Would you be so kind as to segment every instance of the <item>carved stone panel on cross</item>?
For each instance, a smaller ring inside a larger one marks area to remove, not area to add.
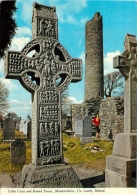
[[[124,131],[127,132],[135,132],[137,129],[137,119],[136,115],[137,103],[137,62],[137,45],[136,36],[127,34],[125,41],[125,50],[122,55],[118,56],[116,56],[113,60],[113,66],[114,68],[118,68],[123,76],[125,77],[125,81],[124,100],[124,111],[125,109],[124,116]]]
[[[82,80],[82,70],[81,72],[82,61],[78,59],[73,59],[66,50],[59,42],[54,35],[52,38],[51,33],[47,33],[42,36],[38,36],[27,44],[22,50],[21,52],[13,51],[8,51],[6,56],[5,65],[5,78],[18,79],[25,89],[32,93],[32,102],[33,106],[32,121],[32,163],[36,165],[41,165],[59,163],[63,163],[62,141],[61,118],[61,102],[60,95],[62,91],[66,89],[71,82],[76,82]],[[35,49],[35,53],[30,56],[30,55]],[[37,28],[42,28],[40,24]],[[35,13],[33,13],[33,17],[35,17]],[[43,22],[46,21],[45,16]],[[41,35],[40,31],[38,30],[39,34]],[[48,9],[47,5],[45,9]],[[51,8],[49,12],[52,12]],[[48,17],[48,22],[50,19]],[[56,30],[54,28],[54,33]],[[51,20],[53,20],[52,16]],[[45,32],[47,32],[45,28]]]

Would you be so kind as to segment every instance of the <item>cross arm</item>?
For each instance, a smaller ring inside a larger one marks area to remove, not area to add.
[[[70,75],[71,79],[71,82],[77,82],[81,80],[82,80],[82,60],[80,59],[70,58],[72,59],[68,62],[60,63],[62,64],[61,67],[62,65],[61,72],[58,74],[66,74]]]
[[[70,64],[70,72],[72,76],[72,81],[70,82],[74,82],[74,83],[82,80],[82,60],[80,59],[74,59],[74,57]]]
[[[36,90],[39,86],[37,84],[33,83],[33,81],[29,78],[27,73],[31,72],[31,74],[36,75],[37,71],[36,72],[35,68],[28,68],[29,64],[29,60],[27,58],[23,58],[23,55],[22,57],[21,52],[9,51],[8,51],[6,55],[6,57],[4,66],[4,70],[5,78],[14,79],[15,79],[19,80],[21,84],[22,84],[24,88],[30,92],[32,92]]]
[[[129,63],[130,60],[125,57],[126,56],[120,55],[113,58],[113,68],[119,69],[119,70],[124,77],[128,77],[128,74],[130,70]]]
[[[4,70],[5,78],[10,78],[19,79],[21,75],[21,69],[22,57],[20,53],[21,52],[8,51],[6,55],[6,57],[4,65]]]

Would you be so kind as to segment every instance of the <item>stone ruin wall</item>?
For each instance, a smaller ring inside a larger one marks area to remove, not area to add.
[[[99,106],[101,102],[101,99],[103,98],[96,98],[98,99],[93,98],[89,98],[91,99],[84,102],[81,104],[72,104],[71,107],[71,112],[72,120],[71,118],[72,124],[72,129],[75,133],[75,118],[80,114],[82,114],[83,118],[84,119],[87,113],[89,115],[91,119],[95,117],[99,112]]]
[[[100,127],[100,133],[101,139],[109,139],[110,131],[111,129],[112,133],[112,140],[114,140],[116,135],[116,134],[120,133],[124,131],[124,99],[121,97],[116,97],[114,98],[109,98],[103,99],[100,105],[99,115],[101,120]]]
[[[117,97],[113,98],[108,98],[96,101],[94,98],[89,101],[85,102],[81,104],[73,104],[71,107],[72,126],[72,131],[76,132],[75,131],[75,119],[78,114],[82,114],[83,118],[83,120],[86,114],[86,109],[88,109],[88,113],[91,118],[92,118],[97,114],[99,113],[99,116],[101,120],[100,127],[101,131],[100,133],[101,139],[105,139],[105,140],[109,138],[110,130],[112,130],[112,139],[114,139],[116,134],[123,132],[124,128],[124,101],[122,97]],[[98,102],[98,106],[97,104]]]

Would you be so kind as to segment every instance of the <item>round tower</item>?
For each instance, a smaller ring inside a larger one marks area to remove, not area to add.
[[[103,97],[104,95],[104,86],[103,82],[104,78],[103,67],[103,32],[102,17],[98,11],[94,16],[92,20],[91,20],[86,23],[86,31],[85,35],[86,43],[86,50],[85,61],[86,65],[85,74],[85,101],[90,99],[93,98]]]

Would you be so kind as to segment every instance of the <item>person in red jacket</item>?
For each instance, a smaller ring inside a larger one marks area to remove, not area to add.
[[[99,125],[100,127],[100,119],[98,115],[93,119],[92,118],[92,122],[94,126],[95,126],[97,131],[96,136],[97,137],[99,137],[100,130]]]

